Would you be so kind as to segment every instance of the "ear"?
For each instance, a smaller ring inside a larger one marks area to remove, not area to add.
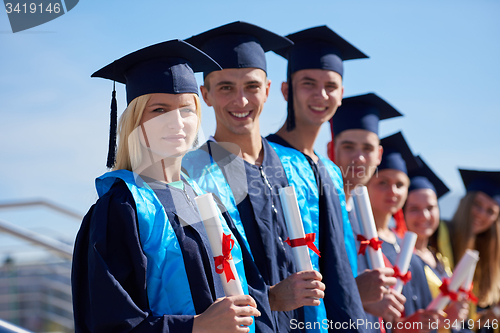
[[[209,92],[207,88],[203,85],[201,85],[200,88],[201,93],[204,101],[209,107],[213,107],[209,100]]]
[[[378,159],[377,166],[380,165],[382,158],[383,153],[383,149],[382,145],[379,145],[378,152]]]
[[[287,101],[288,103],[288,91],[289,87],[288,82],[282,82],[281,89],[281,91],[286,102]]]
[[[266,102],[267,100],[268,97],[270,92],[271,80],[267,79],[266,88]]]

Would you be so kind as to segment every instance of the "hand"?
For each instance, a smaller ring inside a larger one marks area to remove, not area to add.
[[[432,323],[438,322],[438,328],[440,323],[447,315],[442,311],[420,309],[410,316],[406,317],[399,321],[401,323],[392,326],[395,327],[394,332],[400,332],[411,333],[415,332],[422,333],[428,333],[437,328],[435,327],[431,327]],[[408,326],[412,327],[408,329],[404,328],[398,329],[399,325],[402,327]],[[403,323],[413,323],[410,325]],[[416,324],[420,322],[422,324]]]
[[[450,323],[454,323],[456,319],[458,322],[465,321],[468,319],[469,310],[469,306],[467,301],[452,301],[446,308],[444,311],[446,313]]]
[[[238,296],[235,296],[220,298],[215,301],[209,308],[202,313],[194,317],[193,328],[192,333],[217,333],[221,332],[225,333],[244,332],[249,332],[249,327],[253,322],[253,318],[251,316],[257,317],[261,315],[253,298],[247,295],[242,295]]]
[[[282,281],[271,287],[269,291],[269,300],[272,311],[290,311],[303,306],[318,306],[320,303],[319,299],[324,297],[325,285],[321,282],[322,278],[321,274],[318,272],[313,270],[311,271],[304,271],[292,274]]]
[[[381,301],[364,305],[363,306],[366,312],[367,312],[378,317],[382,317],[386,322],[392,322],[396,319],[401,317],[402,313],[404,310],[404,305],[407,299],[401,293],[397,293],[394,289],[389,289],[388,293],[384,294]]]
[[[397,279],[393,277],[395,271],[391,268],[386,267],[372,270],[366,270],[361,274],[356,277],[356,281],[359,292],[361,299],[363,305],[375,302],[381,301],[384,294],[388,293],[388,287],[395,285],[397,281]]]

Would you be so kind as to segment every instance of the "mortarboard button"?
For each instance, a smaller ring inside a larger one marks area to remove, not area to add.
[[[367,93],[369,94],[360,95],[344,98],[341,105],[333,116],[330,121],[333,136],[339,135],[342,131],[352,129],[363,129],[374,133],[378,135],[379,121],[401,116],[403,115],[383,99],[374,93]]]
[[[240,21],[236,21],[204,32],[186,39],[187,42],[199,48],[208,54],[219,63],[223,69],[230,68],[258,68],[264,70],[267,74],[265,52],[285,48],[293,44],[289,39],[252,24]],[[214,70],[204,70],[204,77]]]
[[[467,192],[480,191],[488,195],[500,205],[500,171],[483,171],[471,170],[459,169],[462,179],[466,188]]]
[[[409,172],[410,182],[409,192],[419,189],[430,189],[434,191],[438,199],[445,194],[451,190],[447,187],[444,183],[428,166],[423,160],[420,156],[415,156],[416,159],[420,167]]]
[[[416,159],[412,153],[408,145],[401,132],[399,132],[382,139],[380,143],[383,148],[383,153],[382,160],[377,170],[392,169],[401,171],[407,174],[420,167]]]
[[[288,86],[287,121],[287,130],[290,131],[295,128],[295,117],[293,111],[293,90],[291,78],[292,74],[300,70],[307,69],[317,69],[330,70],[338,73],[343,77],[343,61],[355,59],[367,58],[369,57],[341,37],[328,27],[324,25],[303,30],[286,36],[288,38],[293,41],[294,45],[281,49],[276,52],[288,60],[287,75]]]

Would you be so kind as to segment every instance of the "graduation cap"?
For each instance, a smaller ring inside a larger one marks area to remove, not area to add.
[[[469,170],[459,169],[459,170],[467,192],[476,191],[480,191],[488,195],[500,205],[500,171],[483,171]]]
[[[95,72],[90,76],[103,78],[126,84],[127,105],[136,98],[145,94],[158,93],[178,94],[187,93],[193,93],[198,94],[198,86],[193,72],[209,70],[217,70],[221,68],[213,59],[195,47],[181,40],[171,40],[143,48],[127,55],[117,60]],[[110,135],[107,165],[110,169],[114,164],[115,160],[117,117],[116,91],[113,83],[111,110]]]
[[[382,160],[378,168],[379,171],[385,169],[393,169],[401,171],[407,174],[407,175],[414,170],[419,168],[419,164],[410,149],[401,132],[399,132],[382,139],[380,143],[383,148],[383,153]]]
[[[286,36],[288,38],[293,41],[294,45],[275,52],[288,60],[287,78],[288,84],[288,103],[287,130],[290,131],[295,128],[295,119],[293,111],[293,91],[291,79],[291,75],[299,70],[308,69],[317,69],[330,70],[338,73],[343,77],[343,61],[355,59],[367,58],[369,57],[341,37],[328,27],[324,25],[303,30]]]
[[[403,115],[383,99],[374,93],[369,93],[367,94],[354,96],[343,99],[342,104],[337,110],[335,114],[330,121],[332,136],[336,136],[345,130],[354,129],[363,129],[374,133],[378,135],[378,124],[380,120],[402,116]]]
[[[189,38],[185,41],[199,48],[208,54],[220,64],[223,69],[230,68],[256,68],[264,70],[267,74],[265,52],[280,49],[291,46],[293,44],[289,39],[252,24],[240,21],[236,21],[207,31]],[[210,73],[217,69],[208,69],[204,71],[204,78]]]
[[[439,198],[451,190],[447,187],[444,183],[430,168],[423,160],[420,156],[416,156],[415,158],[419,164],[419,168],[410,171],[408,175],[409,175],[410,181],[409,192],[420,189],[429,189],[433,190],[436,194],[437,198]]]

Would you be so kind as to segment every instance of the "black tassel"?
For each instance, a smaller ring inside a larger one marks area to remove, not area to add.
[[[115,82],[113,82],[113,88],[111,104],[110,119],[109,145],[108,150],[107,162],[106,166],[111,169],[115,165],[116,145],[117,119],[117,106],[115,86]]]
[[[287,124],[286,131],[290,131],[294,130],[296,126],[295,121],[294,111],[293,102],[293,90],[291,77],[289,74],[288,79],[288,93],[287,114],[287,118],[286,122]]]

